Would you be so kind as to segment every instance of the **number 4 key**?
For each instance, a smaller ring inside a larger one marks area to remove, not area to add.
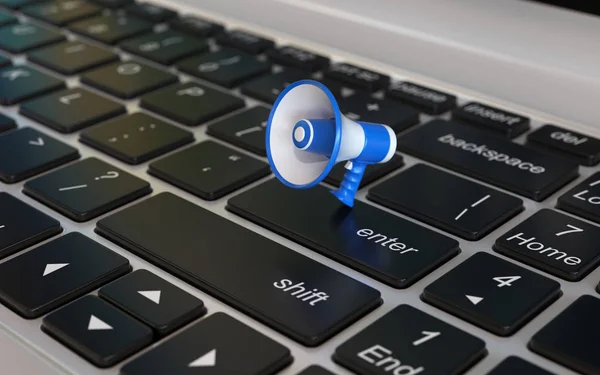
[[[560,284],[554,281],[487,253],[481,252],[474,255],[425,288],[422,300],[500,336],[508,336],[513,334],[527,322],[539,313],[560,296]]]

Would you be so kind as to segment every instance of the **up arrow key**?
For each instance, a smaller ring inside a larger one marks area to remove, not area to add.
[[[147,298],[153,302],[157,304],[160,304],[161,291],[159,290],[155,290],[153,291],[138,291],[138,293]]]
[[[188,367],[214,367],[216,364],[216,349],[214,349],[203,355],[189,364]]]
[[[46,265],[43,273],[43,277],[55,272],[69,265],[69,263],[59,263],[55,264],[48,264]]]

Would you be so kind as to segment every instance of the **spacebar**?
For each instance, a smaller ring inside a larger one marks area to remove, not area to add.
[[[148,260],[189,283],[227,303],[306,346],[317,346],[381,304],[381,297],[378,291],[317,262],[170,193],[163,193],[130,207],[98,222],[96,232],[132,252]]]

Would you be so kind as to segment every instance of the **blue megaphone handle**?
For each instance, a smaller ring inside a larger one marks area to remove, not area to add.
[[[332,192],[341,202],[350,207],[353,207],[354,203],[354,199],[366,168],[370,164],[358,161],[349,161],[352,165],[345,174],[343,180],[338,189]]]

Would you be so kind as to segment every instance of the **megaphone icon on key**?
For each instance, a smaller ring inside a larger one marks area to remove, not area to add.
[[[396,135],[390,127],[385,125],[353,121],[342,115],[334,95],[327,87],[318,81],[308,80],[301,80],[286,87],[278,97],[271,111],[266,129],[266,145],[267,155],[272,171],[281,182],[290,187],[298,189],[310,188],[322,182],[337,162],[346,162],[346,172],[340,187],[332,192],[341,202],[350,207],[354,206],[354,199],[367,165],[388,162],[396,152]]]

